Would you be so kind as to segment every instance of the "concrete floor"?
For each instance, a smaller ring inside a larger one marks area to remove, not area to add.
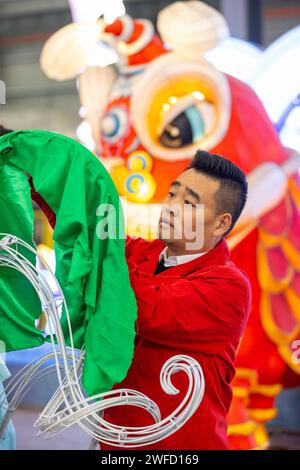
[[[52,439],[45,440],[45,438],[36,436],[36,430],[33,426],[34,421],[36,420],[40,409],[24,408],[19,408],[14,414],[13,422],[16,430],[17,440],[17,450],[88,450],[91,440],[92,439],[77,426],[73,426],[56,437]]]

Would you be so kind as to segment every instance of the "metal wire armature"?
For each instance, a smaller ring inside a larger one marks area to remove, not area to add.
[[[0,395],[0,406],[6,409],[6,417],[0,427],[0,439],[4,432],[11,415],[31,385],[52,371],[56,371],[58,382],[58,388],[39,416],[35,424],[39,435],[54,436],[76,423],[94,439],[115,446],[123,446],[124,448],[139,447],[152,444],[166,438],[184,425],[195,412],[202,401],[205,385],[202,369],[196,360],[186,355],[178,355],[170,358],[163,366],[160,377],[161,386],[166,394],[173,395],[179,393],[172,383],[172,375],[182,370],[188,375],[189,385],[185,397],[177,408],[166,419],[161,419],[159,408],[154,402],[142,393],[129,389],[120,389],[98,394],[92,397],[86,397],[81,385],[81,376],[84,357],[84,350],[79,351],[74,349],[71,324],[67,306],[61,287],[51,269],[34,248],[15,236],[0,233],[0,266],[10,267],[22,273],[33,286],[38,296],[50,327],[49,332],[53,346],[53,353],[44,355],[28,364],[10,381],[6,391],[7,399]],[[143,408],[153,417],[153,425],[140,427],[126,427],[114,425],[103,419],[102,412],[107,408],[124,405]],[[35,266],[19,251],[20,246],[33,253],[43,267],[50,273],[59,296],[54,296],[46,277],[40,275]],[[60,320],[60,308],[64,307],[69,331],[70,347],[66,347]]]

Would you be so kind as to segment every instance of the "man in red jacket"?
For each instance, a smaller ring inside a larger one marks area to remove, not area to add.
[[[230,384],[235,372],[234,366],[235,354],[249,314],[251,301],[251,290],[247,276],[231,262],[229,250],[224,237],[232,230],[244,207],[247,196],[247,184],[244,173],[234,164],[220,156],[198,151],[189,168],[174,181],[164,202],[159,224],[159,239],[151,242],[140,239],[127,239],[126,254],[132,286],[138,303],[137,335],[133,361],[125,379],[116,388],[128,388],[142,392],[158,404],[163,418],[171,414],[183,400],[187,390],[187,376],[182,371],[172,376],[172,383],[181,392],[176,395],[166,395],[160,385],[160,372],[165,362],[172,356],[184,354],[194,357],[202,367],[205,379],[205,390],[203,400],[194,415],[176,432],[169,437],[145,449],[183,450],[218,449],[227,449],[227,417],[232,395]],[[125,406],[108,409],[103,415],[106,420],[122,426],[144,426],[153,424],[152,418],[145,410]],[[53,227],[55,223],[52,211],[42,198],[32,189],[32,196],[44,211]],[[101,444],[102,449],[116,449],[111,446]]]
[[[153,445],[141,448],[173,450],[227,449],[227,416],[232,396],[231,382],[235,373],[234,363],[236,351],[248,317],[251,301],[251,288],[246,275],[231,262],[229,250],[224,237],[232,230],[244,207],[247,197],[247,184],[244,173],[228,159],[199,150],[188,168],[174,181],[164,202],[159,224],[159,239],[150,242],[139,238],[127,240],[126,253],[132,287],[135,293],[138,305],[137,333],[134,357],[126,378],[115,388],[130,388],[144,393],[158,404],[163,419],[173,412],[182,400],[187,390],[187,377],[183,372],[173,375],[172,381],[180,393],[172,396],[166,395],[160,385],[159,377],[162,366],[171,357],[178,354],[186,354],[195,358],[202,367],[205,379],[205,391],[203,400],[195,413],[185,425],[169,437]],[[143,426],[153,424],[152,418],[143,410],[125,405],[106,410],[104,416],[107,421],[124,426]],[[199,211],[203,216],[201,225],[196,221]],[[102,444],[101,449],[116,449],[114,447]]]

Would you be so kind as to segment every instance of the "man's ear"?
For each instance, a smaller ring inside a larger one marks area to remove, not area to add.
[[[232,222],[232,217],[230,213],[226,213],[219,215],[217,219],[217,224],[214,230],[213,235],[215,237],[223,237],[224,233],[226,233],[230,227]]]

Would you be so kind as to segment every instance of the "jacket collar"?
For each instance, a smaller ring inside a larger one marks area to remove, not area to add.
[[[221,265],[225,265],[230,258],[230,251],[227,242],[223,239],[218,242],[213,248],[201,256],[191,261],[170,268],[157,275],[167,277],[184,275],[200,269],[205,269],[211,266]],[[154,270],[159,260],[159,256],[165,246],[165,244],[160,240],[154,240],[147,248],[145,251],[146,258],[153,263]]]

